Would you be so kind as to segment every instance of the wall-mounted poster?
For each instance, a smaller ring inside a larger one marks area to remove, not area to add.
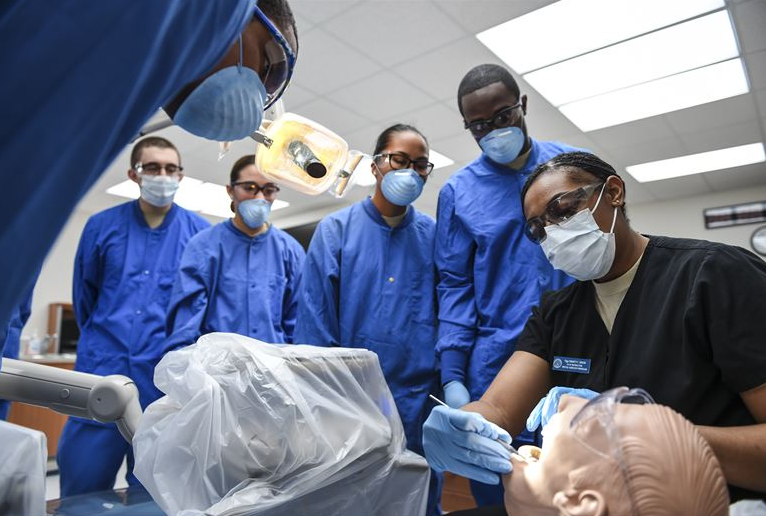
[[[736,225],[757,223],[766,221],[766,201],[755,202],[722,207],[710,208],[704,210],[705,227],[708,229],[718,228]]]

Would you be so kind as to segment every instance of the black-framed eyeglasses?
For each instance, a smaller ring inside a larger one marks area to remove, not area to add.
[[[586,206],[587,201],[596,189],[604,185],[604,182],[599,182],[572,190],[562,194],[550,201],[541,215],[527,220],[525,226],[525,233],[530,240],[538,244],[542,243],[545,239],[547,235],[545,229],[546,226],[560,223],[567,220],[581,211]]]
[[[473,136],[479,138],[487,134],[493,130],[499,128],[509,127],[515,123],[519,117],[517,110],[522,106],[521,100],[517,104],[503,109],[494,115],[492,118],[484,120],[478,120],[471,122],[465,122],[464,128],[470,131]]]
[[[385,158],[391,169],[396,170],[406,169],[411,167],[413,169],[421,176],[428,176],[434,170],[434,164],[423,158],[412,160],[406,154],[400,153],[383,153],[373,156],[373,161],[374,159],[377,165],[379,158]]]
[[[135,164],[134,168],[139,174],[155,175],[159,175],[164,168],[166,175],[172,175],[181,173],[184,169],[180,165],[170,164],[166,164],[164,165],[156,162],[142,163],[140,162]]]
[[[270,183],[262,186],[258,185],[256,182],[250,181],[241,181],[232,183],[232,187],[238,187],[246,193],[254,197],[261,191],[266,199],[270,198],[275,196],[280,190],[276,185]]]

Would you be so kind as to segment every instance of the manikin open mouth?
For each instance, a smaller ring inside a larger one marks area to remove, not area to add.
[[[535,462],[539,461],[542,453],[542,449],[536,446],[530,445],[525,445],[518,448],[519,454],[526,458],[529,463]]]

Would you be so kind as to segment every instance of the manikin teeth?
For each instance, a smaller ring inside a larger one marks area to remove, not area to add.
[[[539,461],[542,451],[540,447],[529,445],[525,445],[518,448],[519,454],[526,458],[528,462],[535,462]]]

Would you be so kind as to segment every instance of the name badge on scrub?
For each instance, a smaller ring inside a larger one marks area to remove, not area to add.
[[[552,363],[552,370],[556,371],[569,372],[583,374],[590,374],[591,359],[566,357],[560,356],[554,356],[554,359]]]

